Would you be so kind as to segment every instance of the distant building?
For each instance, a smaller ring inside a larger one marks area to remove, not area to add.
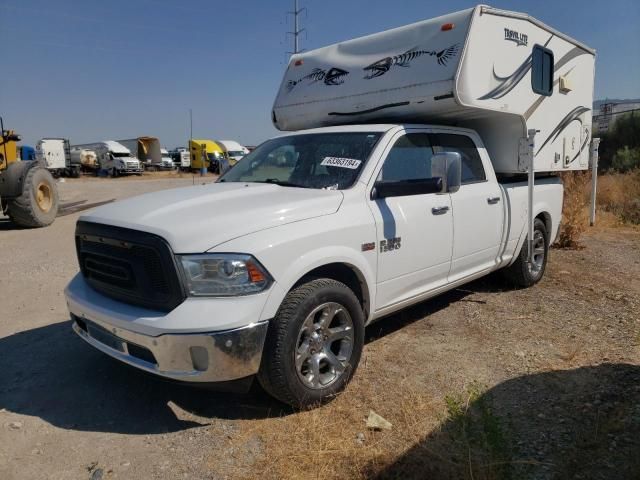
[[[636,99],[637,100],[614,100],[608,101],[606,100],[595,103],[599,103],[599,108],[594,108],[593,125],[598,133],[604,133],[612,126],[620,115],[621,114],[628,111],[640,109],[640,100]]]

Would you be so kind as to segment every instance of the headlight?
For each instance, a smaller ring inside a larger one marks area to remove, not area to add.
[[[201,254],[197,255],[179,255],[178,258],[182,266],[187,291],[190,296],[232,296],[252,294],[265,290],[271,284],[271,279],[267,271],[251,255],[233,254]]]

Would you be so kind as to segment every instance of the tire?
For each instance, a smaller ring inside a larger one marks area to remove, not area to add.
[[[258,377],[259,382],[268,393],[279,400],[296,408],[306,408],[323,403],[333,398],[344,389],[358,366],[364,343],[364,314],[356,295],[343,283],[325,278],[311,280],[295,288],[285,297],[274,319],[270,322]],[[324,328],[315,329],[322,324]],[[335,337],[332,343],[331,334]]]
[[[548,234],[544,222],[539,219],[535,219],[534,226],[534,258],[539,259],[535,263],[536,267],[530,268],[528,261],[528,238],[526,238],[515,262],[510,266],[503,270],[504,277],[510,282],[519,287],[529,287],[535,284],[541,280],[544,274],[548,257],[549,243]],[[536,250],[540,253],[535,254]]]
[[[118,176],[118,171],[114,166],[111,171],[111,174],[112,178],[117,178]]]
[[[20,226],[30,228],[36,228],[50,225],[55,219],[57,215],[59,206],[59,197],[56,184],[50,172],[42,167],[36,166],[29,169],[23,184],[22,193],[19,197],[12,199],[7,202],[7,214],[14,223]]]

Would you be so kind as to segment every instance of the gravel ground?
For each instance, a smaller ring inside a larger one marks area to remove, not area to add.
[[[136,478],[296,478],[306,471],[310,477],[336,478],[378,476],[382,478],[640,478],[640,231],[636,229],[601,229],[587,233],[584,251],[552,251],[545,280],[529,290],[510,290],[494,275],[380,321],[368,328],[368,343],[359,369],[348,390],[335,401],[312,412],[293,413],[255,388],[249,395],[220,394],[167,384],[128,368],[89,348],[71,332],[62,290],[77,270],[72,233],[78,212],[60,217],[47,229],[20,230],[0,216],[0,236],[4,253],[0,258],[0,289],[3,299],[0,317],[0,479]],[[146,176],[135,179],[78,179],[59,184],[62,202],[98,202],[202,181],[197,177],[161,178]],[[319,437],[334,444],[330,460],[320,452],[292,461],[297,446],[310,449]],[[394,424],[390,432],[368,432],[363,423],[370,408]],[[455,396],[463,399],[460,415],[452,413]],[[333,422],[317,423],[318,419],[337,419]],[[402,397],[409,390],[414,397]]]

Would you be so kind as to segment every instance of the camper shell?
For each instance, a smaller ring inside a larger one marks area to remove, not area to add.
[[[497,174],[518,174],[529,170],[528,146],[530,130],[535,130],[533,169],[537,172],[587,169],[588,165],[595,54],[594,50],[526,14],[480,6],[291,56],[271,114],[273,122],[279,130],[295,130],[334,125],[377,122],[422,123],[458,126],[473,129],[481,135]]]

